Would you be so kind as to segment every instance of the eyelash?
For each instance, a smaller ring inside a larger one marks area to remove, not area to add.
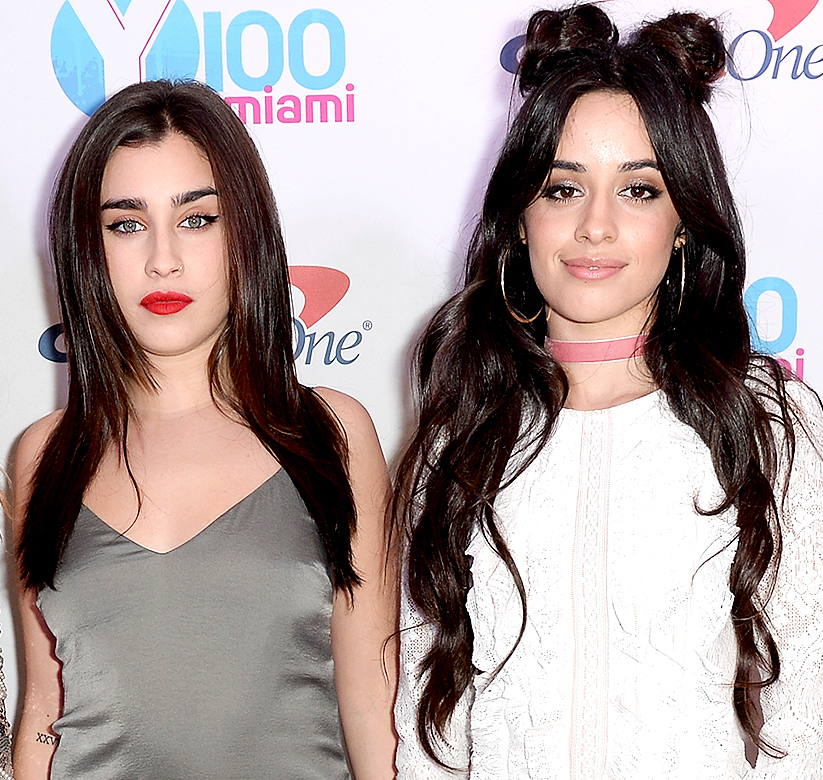
[[[106,225],[106,229],[115,234],[130,235],[144,230],[145,228],[138,220],[132,219],[120,219]],[[138,229],[130,230],[126,230],[122,229],[127,225],[132,225],[139,226]]]
[[[654,200],[662,195],[662,190],[656,186],[646,183],[638,183],[634,184],[631,184],[621,192],[629,192],[633,190],[640,190],[644,192],[645,196],[638,197],[631,195],[629,196],[632,201],[639,201]]]
[[[219,215],[195,213],[187,216],[180,224],[183,225],[190,220],[199,219],[204,223],[196,227],[189,227],[188,230],[201,230],[216,222],[219,218]]]
[[[635,183],[629,185],[621,190],[620,193],[627,193],[633,190],[640,190],[645,194],[640,196],[632,195],[627,196],[633,202],[638,202],[655,200],[662,195],[662,190],[654,185],[646,183]],[[564,197],[558,197],[559,193],[564,190],[570,190],[574,193],[579,193],[580,191],[577,185],[566,182],[562,182],[548,186],[542,195],[549,200],[556,202],[562,202],[571,200],[576,196]]]
[[[544,197],[553,201],[564,201],[572,199],[575,196],[567,197],[557,197],[562,190],[570,190],[575,193],[580,192],[576,186],[569,183],[556,183],[558,184],[549,185],[544,192]]]
[[[137,219],[124,218],[111,223],[105,226],[110,232],[122,235],[131,235],[145,230],[145,226]],[[187,216],[179,225],[185,226],[185,223],[197,219],[202,220],[202,224],[195,227],[187,227],[186,229],[194,231],[202,230],[214,223],[219,219],[219,215],[195,213]],[[139,226],[137,229],[127,230],[122,229],[127,225]]]

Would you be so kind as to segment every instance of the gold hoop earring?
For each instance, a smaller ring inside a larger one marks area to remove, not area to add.
[[[681,262],[681,279],[680,292],[677,309],[676,316],[679,316],[683,301],[686,280],[685,259],[685,244],[680,246]]]
[[[512,249],[515,245],[522,242],[519,240],[511,244],[506,251],[501,264],[500,277],[500,286],[503,300],[510,315],[518,322],[522,324],[528,324],[536,320],[544,310],[545,306],[541,306],[540,310],[531,318],[525,318],[512,307],[507,297],[505,289],[505,267]]]

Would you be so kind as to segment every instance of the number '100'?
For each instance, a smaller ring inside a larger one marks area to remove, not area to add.
[[[285,53],[287,47],[289,71],[296,82],[305,89],[318,90],[327,89],[337,83],[344,73],[346,57],[344,28],[338,17],[329,11],[322,9],[309,9],[298,14],[290,24],[286,40],[281,26],[275,17],[265,11],[249,10],[236,15],[227,26],[224,38],[222,12],[204,12],[203,19],[205,66],[205,79],[207,84],[218,91],[223,91],[224,41],[225,39],[225,65],[229,76],[238,88],[251,92],[260,91],[277,83],[282,76],[286,60]],[[322,24],[329,36],[328,68],[324,74],[309,74],[305,62],[304,40],[307,28],[313,24]],[[250,75],[245,68],[242,55],[242,40],[244,31],[251,26],[261,27],[267,40],[267,64],[265,72],[260,76]]]

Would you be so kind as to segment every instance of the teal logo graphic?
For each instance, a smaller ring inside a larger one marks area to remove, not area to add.
[[[90,116],[106,99],[108,79],[113,88],[133,82],[163,78],[195,78],[200,59],[200,38],[195,21],[184,0],[111,0],[107,3],[100,3],[94,12],[79,11],[67,0],[59,10],[52,30],[51,53],[54,72],[63,91],[76,107]]]

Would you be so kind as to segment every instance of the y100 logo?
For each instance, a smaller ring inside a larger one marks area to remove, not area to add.
[[[250,10],[239,13],[225,25],[221,11],[206,11],[202,18],[202,32],[184,0],[111,0],[107,4],[88,0],[66,0],[56,16],[51,39],[53,69],[64,92],[77,107],[89,115],[104,102],[108,88],[137,81],[161,78],[195,78],[202,60],[206,83],[223,92],[225,74],[240,91],[269,93],[287,68],[292,79],[304,90],[328,90],[342,79],[346,64],[345,30],[339,18],[325,9],[312,9],[301,12],[290,22],[286,36],[279,21],[267,11]],[[289,100],[276,103],[288,109],[277,117],[277,122],[314,121],[316,106],[321,122],[327,121],[330,105],[336,122],[342,121],[342,101],[335,95],[307,95],[305,110],[295,95],[296,104]],[[252,28],[265,43],[260,52],[263,61],[254,63],[260,74],[248,72],[249,52],[244,50],[245,33]],[[226,100],[237,106],[243,120],[249,105],[259,123],[260,107],[255,97],[243,96]],[[324,73],[312,73],[306,60],[327,62]],[[346,120],[354,121],[353,94],[346,97]],[[272,109],[266,104],[268,123],[274,122]],[[315,47],[307,53],[307,31]],[[323,29],[321,35],[313,35],[313,25]]]
[[[319,335],[313,327],[340,303],[350,287],[349,277],[338,269],[315,266],[290,266],[289,273],[295,304],[299,304],[299,311],[293,321],[293,346],[294,358],[298,365],[311,365],[316,355],[322,355],[323,365],[335,364],[348,365],[356,361],[360,354],[357,348],[363,340],[363,331],[351,330],[339,335],[332,330]],[[50,362],[67,363],[63,340],[63,325],[57,324],[48,328],[40,337],[38,347],[40,354]],[[371,330],[372,323],[367,319],[362,326],[364,331]],[[294,294],[295,289],[300,295]]]
[[[793,287],[787,280],[777,277],[766,277],[753,282],[745,292],[744,302],[751,326],[752,345],[755,350],[774,355],[785,352],[792,346],[797,334],[798,318],[798,301],[796,292]],[[777,360],[789,371],[802,380],[804,375],[805,349],[797,347],[795,351],[795,365],[783,356]],[[763,338],[759,326],[765,319],[770,326],[774,320],[775,298],[780,300],[780,329],[773,338]]]

